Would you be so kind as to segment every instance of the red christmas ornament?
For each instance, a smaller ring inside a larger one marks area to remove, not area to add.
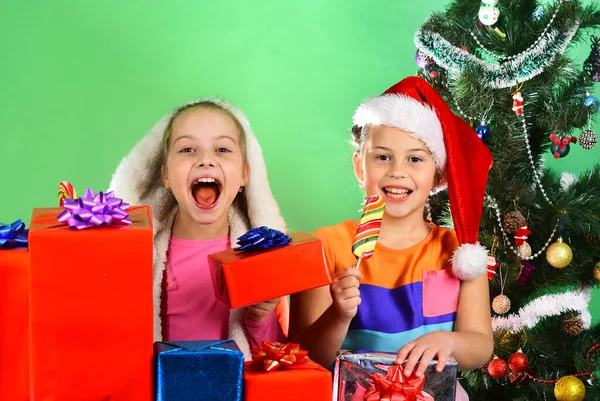
[[[557,137],[555,132],[554,132],[550,134],[549,138],[551,141],[555,141],[556,137]]]
[[[508,373],[508,366],[507,362],[495,356],[493,360],[488,364],[488,372],[491,377],[498,379],[504,378]]]
[[[467,51],[467,47],[465,46],[463,46],[462,45],[461,50],[466,52]]]
[[[523,98],[520,92],[519,91],[515,91],[512,96],[513,102],[512,110],[516,113],[517,116],[521,116],[523,113]]]
[[[488,256],[487,265],[487,272],[489,280],[493,280],[494,277],[496,273],[496,269],[501,265],[496,261],[496,259],[493,255],[489,255],[491,256]]]
[[[577,143],[577,137],[573,136],[572,138],[571,136],[571,142],[573,143]]]
[[[437,72],[435,71],[431,71],[430,74],[431,77],[436,78],[437,76]]]
[[[556,157],[556,159],[560,158],[560,154],[559,153],[555,153],[553,155],[555,159]]]
[[[511,370],[515,372],[523,372],[527,370],[529,361],[527,357],[520,348],[518,351],[511,355],[508,361],[508,364]]]
[[[515,234],[514,236],[515,240],[516,245],[523,245],[527,239],[530,234],[532,233],[528,228],[528,224],[525,224],[525,225],[518,229]]]
[[[562,140],[562,143],[565,145],[570,143],[571,142],[571,138],[564,137]]]

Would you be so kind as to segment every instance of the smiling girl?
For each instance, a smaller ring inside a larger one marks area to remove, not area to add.
[[[312,359],[327,367],[334,361],[340,349],[356,351],[363,350],[396,354],[396,364],[405,363],[404,371],[408,375],[422,376],[429,363],[435,358],[439,372],[448,360],[456,360],[460,369],[467,370],[481,367],[490,359],[493,345],[486,267],[487,251],[477,243],[477,239],[487,174],[492,162],[491,154],[470,126],[453,114],[439,95],[421,78],[409,77],[390,88],[383,95],[369,99],[360,105],[354,117],[353,137],[356,148],[353,158],[354,172],[366,196],[379,195],[385,199],[385,208],[378,241],[373,256],[360,262],[360,271],[354,267],[357,261],[352,252],[353,240],[358,227],[357,219],[318,229],[315,234],[324,241],[326,259],[334,277],[331,285],[292,296],[290,336],[309,352]],[[429,194],[447,185],[456,232],[436,226],[424,216]],[[465,399],[466,393],[458,386],[457,400]]]

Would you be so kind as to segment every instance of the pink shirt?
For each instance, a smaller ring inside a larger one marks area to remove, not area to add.
[[[202,340],[213,340],[228,339],[229,308],[215,297],[212,281],[207,259],[207,255],[221,251],[230,247],[229,237],[212,240],[186,240],[171,236],[169,245],[168,258],[168,267],[166,271],[166,340],[171,341]],[[283,332],[276,317],[273,313],[260,322],[254,322],[246,318],[244,320],[248,333],[251,346],[258,346],[263,340],[270,341],[284,341]]]

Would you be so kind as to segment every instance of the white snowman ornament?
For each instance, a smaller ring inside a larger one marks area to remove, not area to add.
[[[481,23],[488,26],[494,25],[498,20],[500,12],[497,6],[499,0],[482,0],[481,3],[478,15]]]

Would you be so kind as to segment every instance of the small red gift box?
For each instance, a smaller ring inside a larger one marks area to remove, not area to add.
[[[0,321],[2,325],[0,332],[0,400],[21,401],[29,401],[28,334],[28,279],[29,259],[28,250],[0,250]]]
[[[298,345],[292,343],[284,344],[263,342],[261,349],[253,349],[253,361],[244,363],[244,401],[332,401],[332,376],[330,372],[308,358],[306,351],[299,349]]]
[[[61,212],[60,208],[37,209],[33,211],[29,236],[30,270],[30,319],[31,391],[36,400],[78,400],[146,401],[152,399],[153,320],[153,236],[150,211],[149,207],[131,207],[128,211],[132,223],[128,225],[114,225],[77,230],[58,222],[57,217]]]
[[[216,296],[232,309],[253,304],[267,300],[331,284],[331,278],[325,260],[321,240],[305,232],[298,232],[290,235],[292,239],[290,244],[262,251],[246,252],[230,249],[217,253],[208,256],[211,273]]]

